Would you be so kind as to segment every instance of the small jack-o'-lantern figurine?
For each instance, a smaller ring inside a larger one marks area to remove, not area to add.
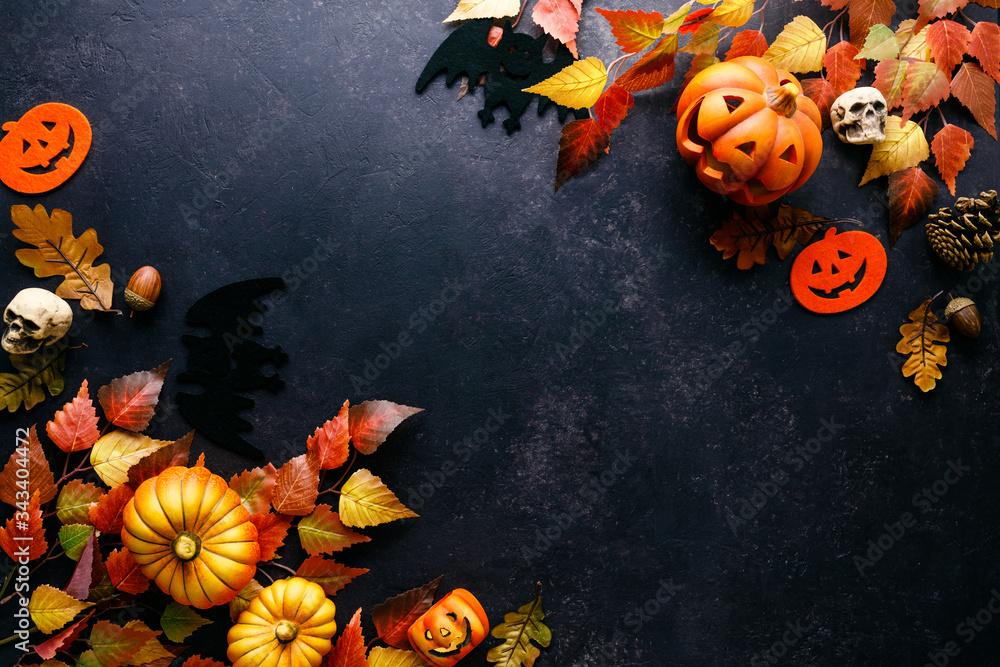
[[[810,244],[803,249],[793,264],[790,280],[793,294],[799,303],[809,310],[819,313],[839,313],[860,305],[876,293],[884,278],[887,267],[887,259],[885,251],[879,240],[870,234],[860,231],[850,231],[838,234],[836,228],[830,227],[823,238]]]
[[[451,667],[474,649],[489,633],[489,624],[486,614],[478,600],[466,589],[456,589],[449,593],[429,609],[411,625],[408,631],[409,640],[414,649],[428,662],[439,667]]]
[[[92,141],[92,128],[83,113],[71,106],[58,103],[47,103],[32,108],[17,121],[4,123],[2,129],[7,133],[0,142],[0,180],[12,189],[20,193],[33,194],[47,192],[62,184],[79,168],[88,152]]]

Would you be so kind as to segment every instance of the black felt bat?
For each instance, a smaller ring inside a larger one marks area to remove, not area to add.
[[[279,390],[285,384],[277,374],[265,375],[262,369],[264,365],[279,365],[289,359],[280,347],[266,348],[250,338],[263,332],[260,323],[268,308],[259,298],[285,286],[282,278],[262,278],[229,284],[212,292],[198,300],[186,313],[185,320],[188,325],[208,327],[211,333],[206,337],[183,335],[181,341],[189,348],[188,369],[177,377],[179,382],[203,385],[204,390],[202,394],[177,393],[178,410],[198,432],[226,449],[254,458],[263,459],[263,453],[238,434],[252,430],[251,424],[237,414],[241,411],[253,408],[254,402],[240,393],[258,389]]]
[[[489,18],[466,21],[451,33],[433,54],[417,81],[416,90],[420,94],[439,73],[446,72],[446,85],[450,86],[461,74],[465,74],[473,84],[485,75],[485,104],[478,114],[484,128],[495,120],[493,112],[498,106],[506,106],[511,116],[502,123],[509,134],[521,128],[519,119],[536,95],[522,90],[543,81],[574,62],[573,56],[565,45],[558,44],[555,57],[551,62],[544,61],[543,50],[547,39],[545,35],[536,38],[513,31],[509,21],[505,23],[502,36],[495,48],[487,42],[492,22]],[[539,95],[538,111],[540,116],[553,101]],[[571,108],[556,105],[560,122],[564,121]],[[586,110],[576,110],[577,119],[589,116]]]

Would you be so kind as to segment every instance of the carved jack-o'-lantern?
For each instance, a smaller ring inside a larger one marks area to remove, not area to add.
[[[466,589],[455,589],[440,600],[411,625],[408,631],[409,640],[414,649],[428,662],[439,667],[450,667],[471,652],[486,636],[489,630],[489,624],[486,614],[478,600]]]
[[[822,119],[816,105],[801,93],[801,84],[790,74],[757,57],[744,56],[710,66],[694,76],[678,99],[676,141],[682,157],[695,167],[697,176],[706,187],[747,206],[757,206],[769,203],[804,184],[817,167],[823,148],[821,135]]]
[[[48,103],[37,106],[25,113],[20,120],[3,124],[2,128],[7,133],[0,142],[0,179],[9,187],[24,194],[36,194],[51,190],[65,182],[81,165],[91,146],[92,136],[91,126],[84,115],[73,107],[58,103]]]
[[[791,286],[794,296],[805,308],[818,313],[835,313],[842,312],[861,304],[871,297],[880,287],[887,268],[887,257],[882,244],[873,235],[859,231],[850,231],[838,234],[836,229],[830,227],[823,238],[805,247],[794,262],[791,273]]]

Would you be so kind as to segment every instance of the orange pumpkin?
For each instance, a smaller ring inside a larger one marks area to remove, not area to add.
[[[800,94],[801,86],[793,76],[758,57],[745,56],[710,66],[693,77],[681,94],[677,105],[678,123],[675,140],[683,158],[695,167],[698,178],[709,188],[747,206],[756,206],[766,204],[799,187],[811,176],[819,162],[823,145],[821,136],[822,120],[818,107],[807,97]]]
[[[179,603],[202,609],[230,602],[254,576],[259,555],[258,534],[247,509],[241,505],[239,496],[223,480],[203,467],[171,467],[140,485],[124,510],[122,540],[143,573]]]
[[[63,183],[79,168],[88,152],[92,141],[92,129],[85,116],[73,106],[57,103],[47,103],[31,108],[19,121],[3,123],[3,129],[7,133],[0,142],[0,179],[9,187],[21,193],[34,194],[48,191]]]
[[[412,646],[425,660],[438,667],[451,667],[474,649],[486,636],[489,630],[489,624],[486,614],[478,600],[466,589],[455,589],[436,603],[412,624],[408,630],[408,637]]]
[[[838,234],[836,228],[830,227],[823,239],[812,243],[803,249],[794,262],[790,278],[792,291],[797,301],[811,311],[825,314],[842,312],[861,304],[875,294],[883,281],[887,268],[887,258],[884,248],[877,238],[868,233],[860,231],[850,231]]]
[[[331,648],[331,639],[337,631],[334,603],[328,599],[320,585],[299,577],[292,577],[274,583],[261,591],[258,595],[240,615],[228,634],[227,656],[235,667],[318,667]]]

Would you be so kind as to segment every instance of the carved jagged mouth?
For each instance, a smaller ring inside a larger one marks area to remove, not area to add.
[[[431,649],[427,652],[437,657],[449,657],[460,653],[464,648],[468,646],[472,639],[471,628],[471,624],[467,616],[465,619],[465,636],[463,640],[458,646],[453,649],[448,650],[444,649]]]
[[[813,294],[822,298],[833,300],[847,295],[862,284],[865,274],[868,260],[864,260],[852,280],[836,288],[832,289],[828,292],[811,286],[809,288]]]
[[[23,171],[34,175],[40,175],[55,171],[60,168],[59,162],[63,159],[69,157],[72,153],[75,143],[75,132],[71,126],[67,146],[49,160],[47,166],[37,165],[22,168]]]

